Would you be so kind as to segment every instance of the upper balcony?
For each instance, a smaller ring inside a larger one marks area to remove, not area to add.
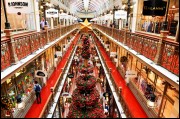
[[[19,34],[12,34],[10,35],[6,34],[6,35],[1,37],[1,71],[2,71],[24,58],[31,54],[32,54],[39,49],[44,47],[47,44],[51,42],[64,35],[70,31],[78,27],[79,24],[74,24],[69,26],[63,27],[58,27],[53,29],[43,30],[39,32],[34,31],[18,33]]]
[[[93,27],[98,29],[102,31],[113,38],[118,42],[120,42],[127,46],[131,49],[135,50],[137,53],[142,55],[151,60],[156,64],[157,64],[171,72],[176,75],[179,76],[179,43],[174,41],[170,38],[166,36],[150,34],[139,32],[137,32],[133,33],[125,29],[121,30],[100,25],[96,24],[93,24]]]

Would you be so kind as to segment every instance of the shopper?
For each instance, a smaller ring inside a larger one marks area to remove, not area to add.
[[[40,23],[40,26],[42,30],[45,30],[44,25],[45,27],[45,20],[43,16],[42,19]],[[48,27],[48,22],[46,20],[46,24]]]
[[[37,102],[37,104],[41,103],[41,94],[40,96],[41,92],[40,94],[42,88],[41,87],[38,83],[39,82],[35,81],[34,89],[35,91]]]

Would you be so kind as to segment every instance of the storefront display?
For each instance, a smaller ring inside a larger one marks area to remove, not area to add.
[[[137,20],[136,30],[141,31],[143,31],[153,33],[160,34],[160,31],[163,29],[165,21],[166,13],[162,16],[158,15],[154,16],[156,15],[151,15],[149,16],[143,15],[143,13],[142,9],[144,8],[143,4],[143,0],[141,1],[139,1],[138,5]],[[176,17],[177,16],[179,15],[179,10],[178,12],[179,6],[179,0],[170,0],[168,11],[167,24],[167,30],[169,31],[169,35],[172,36],[176,36],[178,21]]]
[[[7,81],[2,84],[2,88],[1,93],[2,91],[1,98],[3,95],[5,96],[10,100],[11,104],[11,109],[13,116],[17,111],[17,110],[25,108],[25,101],[28,100],[32,100],[28,98],[30,98],[30,94],[32,93],[34,84],[33,85],[34,79],[34,71],[33,73],[35,66],[33,61],[32,63],[31,63],[17,72],[10,78],[6,80]]]

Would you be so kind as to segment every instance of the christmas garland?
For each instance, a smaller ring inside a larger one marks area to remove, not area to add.
[[[72,104],[69,109],[70,109],[69,112],[68,116],[66,117],[69,118],[106,118],[106,117],[103,110],[102,111],[102,107],[103,109],[102,104],[100,104],[99,102],[97,103],[96,104],[93,108],[89,109],[85,108],[85,110],[83,107],[83,110],[79,108],[73,103]]]
[[[79,76],[76,80],[76,84],[78,89],[81,90],[90,90],[94,88],[95,87],[96,79],[94,76],[88,75],[90,76]]]
[[[86,74],[93,73],[93,66],[89,64],[88,64],[86,68],[85,65],[81,65],[79,68],[79,72],[82,74],[84,74],[88,73]]]

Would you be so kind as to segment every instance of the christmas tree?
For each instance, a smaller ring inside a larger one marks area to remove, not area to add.
[[[83,46],[81,55],[83,59],[84,63],[79,65],[81,65],[79,69],[80,75],[80,76],[76,78],[76,82],[77,88],[73,91],[72,98],[72,103],[69,108],[68,118],[104,118],[106,117],[104,113],[102,105],[100,102],[100,96],[98,91],[95,87],[96,82],[96,78],[92,75],[93,71],[93,65],[92,67],[89,63],[88,65],[88,60],[90,57],[90,43],[88,37],[84,36],[86,37],[82,37],[83,44],[81,45]]]

